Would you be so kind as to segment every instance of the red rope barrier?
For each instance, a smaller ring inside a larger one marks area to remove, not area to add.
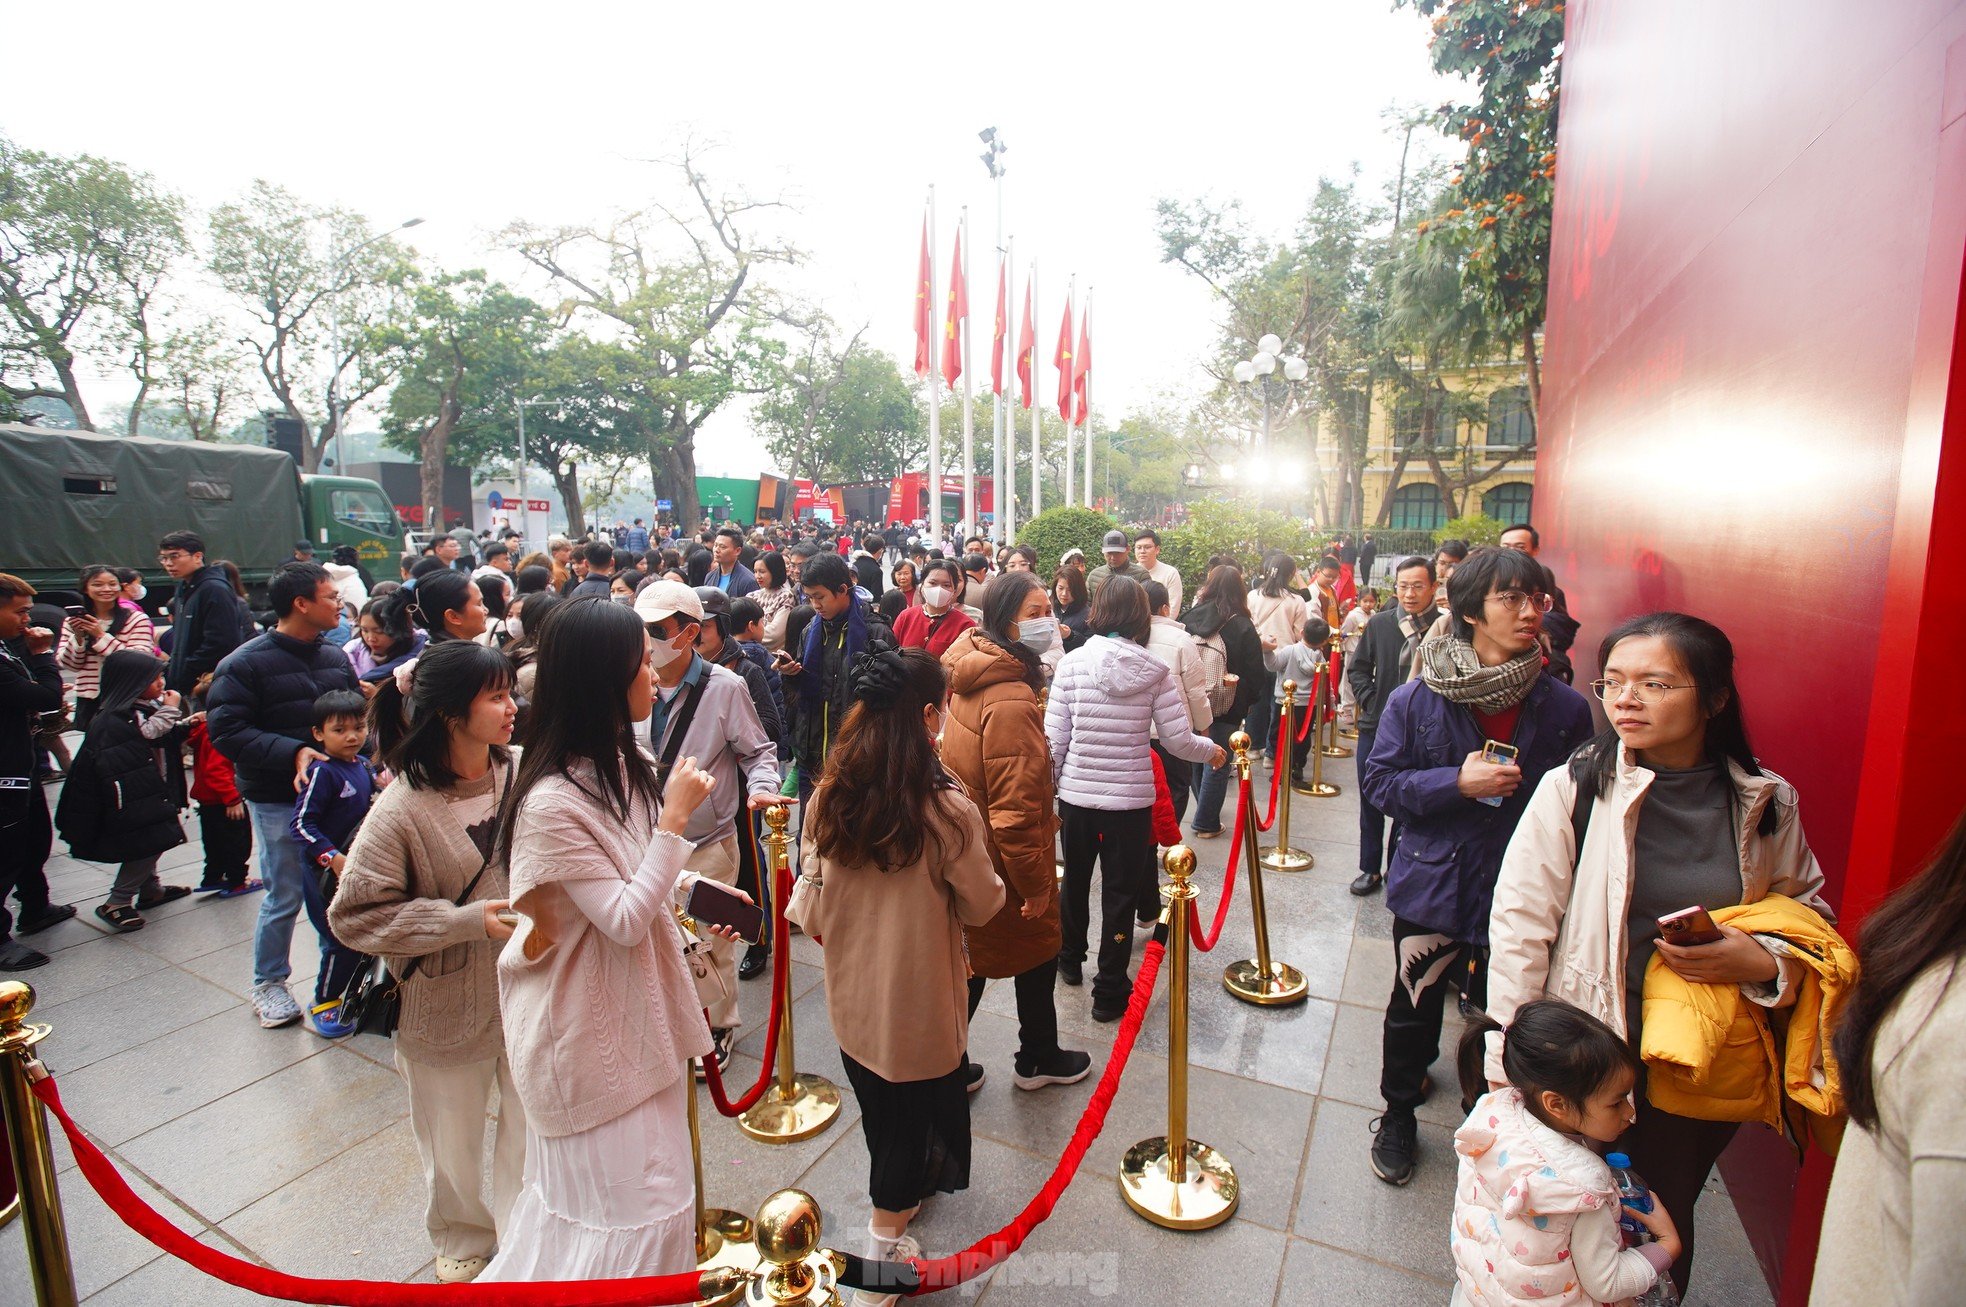
[[[1245,779],[1239,782],[1239,795],[1224,883],[1211,928],[1204,934],[1197,914],[1190,912],[1187,916],[1191,942],[1198,952],[1211,952],[1221,936],[1231,903],[1237,867],[1245,832],[1244,824],[1252,803],[1251,784]]]
[[[1269,832],[1277,820],[1279,799],[1281,791],[1281,777],[1288,764],[1289,748],[1286,725],[1279,711],[1271,788],[1268,803],[1267,816],[1257,823],[1258,832]]]
[[[778,1042],[782,1024],[783,1003],[791,988],[789,932],[784,914],[791,890],[792,872],[788,869],[773,872],[773,976],[772,999],[759,1079],[742,1097],[734,1101],[728,1098],[716,1057],[710,1056],[699,1059],[705,1071],[705,1083],[714,1106],[722,1116],[734,1118],[750,1110],[761,1098],[773,1081]]]
[[[33,1083],[32,1090],[66,1132],[80,1172],[114,1214],[158,1248],[214,1278],[262,1296],[335,1307],[423,1307],[429,1305],[488,1307],[660,1307],[696,1302],[703,1289],[698,1272],[613,1280],[494,1284],[424,1284],[311,1278],[285,1274],[232,1256],[201,1243],[159,1214],[132,1190],[113,1165],[67,1114],[52,1077]]]
[[[1035,1228],[1049,1217],[1101,1131],[1149,1005],[1166,946],[1157,939],[1147,944],[1126,1012],[1116,1034],[1107,1065],[1076,1130],[1049,1179],[1022,1212],[1007,1225],[957,1254],[935,1259],[910,1259],[922,1282],[908,1296],[916,1296],[954,1287],[987,1272],[1016,1252]]]
[[[1304,711],[1300,721],[1295,739],[1300,743],[1306,739],[1310,732],[1314,721],[1319,715],[1316,696],[1314,692],[1310,701],[1304,707]]]

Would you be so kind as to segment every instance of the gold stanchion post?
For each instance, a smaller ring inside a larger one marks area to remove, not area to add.
[[[1280,813],[1277,819],[1277,845],[1261,853],[1260,864],[1263,869],[1280,872],[1302,872],[1315,867],[1315,856],[1308,851],[1290,847],[1290,790],[1295,787],[1287,782],[1281,783]],[[1282,683],[1282,754],[1274,764],[1286,777],[1290,768],[1290,750],[1295,738],[1294,703],[1295,681],[1287,680]],[[1252,831],[1255,814],[1251,813]]]
[[[695,1181],[696,1247],[697,1266],[700,1272],[727,1271],[747,1275],[755,1270],[759,1262],[750,1219],[735,1211],[705,1206],[698,1099],[694,1076],[688,1078],[688,1116]],[[699,1301],[713,1307],[729,1307],[743,1296],[744,1284],[741,1280],[732,1290]]]
[[[738,1118],[739,1127],[752,1138],[769,1143],[791,1143],[821,1133],[836,1120],[842,1104],[838,1088],[825,1078],[796,1071],[791,967],[774,968],[773,984],[780,991],[781,1023],[778,1039],[778,1069],[776,1083],[765,1091],[757,1104]],[[775,877],[790,868],[789,810],[783,805],[765,808],[766,844],[770,850],[770,874]]]
[[[1246,814],[1242,823],[1243,855],[1248,866],[1249,895],[1257,958],[1230,963],[1224,974],[1224,985],[1230,994],[1251,1004],[1280,1007],[1302,1001],[1308,996],[1308,978],[1296,968],[1272,960],[1269,950],[1266,909],[1262,880],[1262,864],[1257,850],[1254,814]],[[1252,737],[1239,730],[1230,737],[1239,780],[1247,784],[1252,771],[1249,753]]]
[[[51,1032],[48,1025],[26,1023],[35,1001],[35,990],[23,981],[0,981],[0,1102],[16,1178],[30,1274],[38,1307],[75,1307],[78,1292],[70,1259],[53,1152],[43,1110],[30,1085],[44,1073],[32,1050]]]
[[[1313,714],[1310,756],[1311,776],[1307,783],[1293,786],[1297,793],[1310,797],[1332,797],[1340,794],[1340,787],[1323,779],[1322,768],[1327,751],[1319,744],[1319,737],[1325,725],[1322,720],[1327,703],[1328,678],[1320,675],[1317,680],[1311,710]]]
[[[746,1300],[751,1303],[768,1303],[775,1307],[837,1307],[836,1277],[844,1264],[819,1246],[823,1233],[823,1217],[817,1201],[803,1190],[787,1188],[769,1195],[759,1209],[755,1226],[759,1253],[766,1268],[757,1286],[763,1296],[752,1295]]]
[[[1339,758],[1352,756],[1353,750],[1337,742],[1337,730],[1335,713],[1328,714],[1320,708],[1314,729],[1313,739],[1315,746],[1313,751],[1325,757]],[[1332,706],[1337,695],[1328,671],[1318,675],[1318,684],[1326,707]],[[1338,656],[1340,642],[1334,633],[1326,647],[1327,659]]]
[[[1161,896],[1169,903],[1167,948],[1169,1045],[1168,1060],[1168,1125],[1166,1135],[1142,1140],[1126,1151],[1121,1163],[1119,1183],[1124,1200],[1145,1219],[1169,1229],[1198,1230],[1220,1225],[1235,1213],[1239,1200],[1239,1184],[1233,1165],[1213,1148],[1187,1136],[1189,919],[1197,894],[1190,881],[1197,862],[1191,849],[1178,844],[1167,851],[1166,866],[1173,884],[1162,887]]]

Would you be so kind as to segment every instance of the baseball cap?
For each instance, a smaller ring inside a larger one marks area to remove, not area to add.
[[[1129,548],[1129,544],[1126,534],[1118,528],[1107,532],[1104,537],[1102,547],[1103,552],[1123,551]]]
[[[678,612],[700,623],[704,615],[703,605],[694,590],[679,582],[663,580],[653,582],[640,589],[635,598],[634,609],[637,617],[645,624],[657,623]]]

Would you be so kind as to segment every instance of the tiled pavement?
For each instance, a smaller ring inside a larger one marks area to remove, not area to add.
[[[1445,1228],[1453,1170],[1452,1020],[1433,1077],[1441,1088],[1422,1113],[1422,1158],[1413,1184],[1398,1190],[1378,1182],[1367,1168],[1368,1123],[1377,1111],[1379,1017],[1391,982],[1390,919],[1380,900],[1350,897],[1357,837],[1350,762],[1334,768],[1344,796],[1295,802],[1296,842],[1318,856],[1312,872],[1265,878],[1276,956],[1307,972],[1312,998],[1294,1009],[1256,1009],[1232,1000],[1218,984],[1221,966],[1254,950],[1246,903],[1236,906],[1217,951],[1194,962],[1190,1131],[1231,1158],[1244,1188],[1238,1216],[1207,1233],[1168,1233],[1130,1213],[1113,1180],[1126,1146],[1165,1130],[1165,982],[1103,1133],[1053,1215],[1020,1255],[955,1296],[999,1307],[1117,1297],[1134,1303],[1445,1304],[1451,1289]],[[33,940],[56,960],[28,975],[54,1035],[42,1046],[71,1110],[156,1208],[204,1241],[295,1274],[430,1280],[432,1257],[421,1222],[423,1185],[387,1042],[367,1036],[332,1045],[300,1027],[263,1032],[246,1006],[256,896],[224,902],[190,898],[150,914],[148,928],[124,938],[102,934],[88,914],[107,888],[107,869],[56,857],[48,870],[58,900],[80,904],[82,917]],[[1007,1222],[1040,1186],[1089,1097],[1094,1082],[1024,1094],[1009,1082],[1017,1031],[1010,985],[993,984],[972,1028],[971,1051],[992,1076],[972,1101],[975,1142],[971,1189],[928,1203],[914,1228],[930,1255],[951,1252]],[[704,1103],[706,1191],[714,1204],[749,1212],[774,1188],[797,1183],[820,1198],[832,1240],[857,1250],[867,1218],[864,1147],[825,1011],[819,949],[803,937],[794,941],[800,1064],[840,1084],[849,1105],[829,1132],[788,1148],[752,1143]],[[57,1139],[75,1265],[83,1295],[97,1305],[230,1304],[256,1297],[202,1277],[126,1229],[94,1198]],[[1754,1307],[1770,1301],[1731,1205],[1717,1184],[1700,1208],[1700,1261],[1690,1302]],[[1088,990],[1060,987],[1056,997],[1065,1041],[1104,1059],[1112,1029],[1090,1021]],[[24,1248],[16,1228],[0,1233],[0,1304],[27,1302]],[[1212,912],[1228,840],[1196,841],[1203,908]],[[295,980],[311,982],[319,955],[304,917],[294,931]],[[194,843],[165,858],[166,879],[195,883],[202,853]],[[763,1031],[744,1037],[732,1083],[749,1083]],[[745,985],[746,1011],[759,1022],[769,1001],[764,980]]]

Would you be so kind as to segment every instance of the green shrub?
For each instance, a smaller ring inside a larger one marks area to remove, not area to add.
[[[1473,513],[1452,519],[1443,524],[1436,533],[1438,539],[1462,539],[1473,545],[1497,545],[1506,524],[1496,519],[1480,513]]]
[[[1089,509],[1076,507],[1061,507],[1047,510],[1017,528],[1017,543],[1031,547],[1038,555],[1038,573],[1048,579],[1058,566],[1060,557],[1074,546],[1084,552],[1088,572],[1102,563],[1101,549],[1104,535],[1119,524],[1111,516]]]
[[[1314,560],[1318,535],[1293,517],[1280,512],[1258,510],[1236,502],[1209,501],[1193,504],[1186,523],[1161,532],[1163,561],[1177,568],[1183,577],[1186,601],[1190,603],[1206,578],[1206,561],[1214,554],[1233,556],[1252,583],[1257,572],[1261,553],[1280,548],[1298,560],[1301,567]]]

